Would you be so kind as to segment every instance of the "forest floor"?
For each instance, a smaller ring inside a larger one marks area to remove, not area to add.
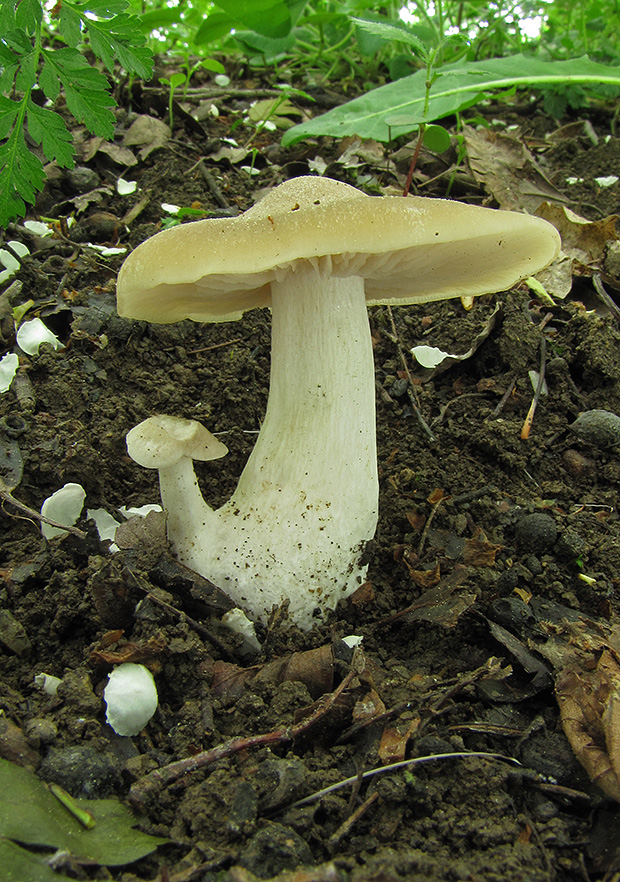
[[[533,102],[490,104],[476,110],[489,126],[463,129],[469,159],[422,154],[413,182],[418,193],[479,203],[544,214],[560,226],[565,257],[540,278],[554,300],[544,301],[526,286],[477,300],[469,311],[459,301],[369,310],[376,368],[380,519],[369,553],[368,584],[309,633],[290,626],[282,616],[258,633],[264,648],[257,658],[220,621],[227,602],[173,562],[159,522],[114,554],[85,513],[101,507],[120,522],[119,507],[159,502],[156,473],[139,468],[125,453],[126,432],[159,411],[200,420],[230,447],[226,459],[197,466],[204,497],[215,507],[230,497],[264,416],[269,384],[270,318],[267,310],[250,311],[237,323],[152,325],[118,317],[115,308],[115,279],[125,255],[96,251],[87,243],[129,249],[155,233],[169,217],[162,202],[226,215],[250,208],[261,191],[297,174],[325,173],[373,193],[401,193],[414,145],[405,139],[395,145],[325,139],[281,150],[278,132],[261,131],[247,148],[234,149],[223,137],[246,141],[255,133],[245,119],[263,84],[246,77],[228,90],[204,85],[166,132],[166,96],[147,89],[118,110],[118,137],[111,146],[75,130],[81,168],[72,172],[52,170],[36,216],[78,219],[43,239],[14,224],[5,238],[25,242],[32,253],[0,298],[2,353],[15,347],[11,308],[33,299],[27,319],[37,314],[62,342],[21,357],[17,379],[0,398],[0,468],[17,501],[38,511],[44,499],[69,481],[84,486],[86,501],[80,535],[44,540],[39,523],[5,500],[0,513],[0,755],[58,783],[75,797],[132,797],[139,829],[170,840],[132,865],[95,867],[68,861],[60,869],[68,878],[241,882],[276,878],[282,882],[429,880],[568,882],[616,879],[620,866],[620,785],[614,769],[620,730],[615,695],[620,683],[620,474],[618,416],[572,427],[580,413],[601,409],[620,416],[620,328],[617,315],[596,292],[602,288],[618,298],[620,275],[614,213],[620,209],[620,184],[603,180],[620,168],[620,142],[606,107],[592,106],[558,123]],[[122,739],[106,725],[102,691],[117,661],[143,662],[156,676],[160,708],[139,736]],[[417,366],[409,350],[422,343],[465,357],[433,372]],[[502,756],[443,758],[362,778],[362,773],[413,757],[478,751]],[[153,790],[149,772],[189,756],[197,766]],[[546,383],[527,439],[521,437],[542,362]],[[48,695],[34,683],[41,671],[63,680],[56,695]],[[292,804],[346,778],[354,783],[302,805]],[[364,637],[353,663],[342,637]],[[128,196],[116,191],[120,176],[138,184]],[[139,116],[144,136],[126,135]]]

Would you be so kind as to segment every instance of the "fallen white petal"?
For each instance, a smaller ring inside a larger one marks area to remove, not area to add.
[[[111,540],[113,542],[118,527],[121,523],[114,519],[112,515],[102,508],[96,509],[87,509],[87,517],[95,522],[99,537],[103,541]],[[117,546],[111,545],[109,550],[114,552],[119,550]]]
[[[137,187],[137,181],[128,181],[122,178],[118,178],[116,185],[116,188],[119,195],[128,195],[134,193]]]
[[[30,254],[28,247],[23,243],[19,241],[15,240],[11,240],[7,242],[7,243],[18,256],[24,257]]]
[[[595,177],[595,182],[600,186],[605,188],[612,186],[617,183],[619,179],[618,176],[612,175],[609,176]]]
[[[45,237],[53,235],[53,231],[48,224],[36,221],[25,221],[23,225],[28,231],[40,237]]]
[[[74,526],[81,514],[86,494],[84,489],[81,485],[74,483],[67,483],[44,501],[41,510],[41,514],[50,519],[67,526]],[[41,530],[45,538],[49,539],[66,534],[66,530],[41,522]]]
[[[0,262],[11,274],[19,270],[21,265],[17,259],[12,253],[5,249],[0,249]]]
[[[257,638],[253,622],[249,619],[240,608],[235,608],[225,613],[222,617],[222,622],[232,631],[240,635],[259,653],[261,645]]]
[[[150,671],[142,665],[131,663],[125,663],[120,665],[111,673],[103,694],[107,706],[106,720],[118,735],[131,737],[138,734],[151,719],[158,705],[158,696],[154,680]]]
[[[39,348],[42,343],[50,343],[55,350],[60,349],[61,344],[58,338],[38,317],[20,325],[16,336],[18,345],[23,352],[30,355],[34,355],[38,353]]]
[[[45,673],[41,673],[34,676],[34,684],[48,695],[56,695],[59,684],[62,682],[60,678]]]
[[[431,369],[436,367],[448,357],[454,357],[436,347],[432,347],[424,345],[412,347],[411,352],[414,356],[416,360],[422,367]]]
[[[158,504],[146,504],[139,507],[130,507],[122,506],[117,509],[127,519],[135,515],[145,517],[152,511],[160,512],[163,511],[162,506]]]
[[[9,353],[0,360],[0,393],[6,392],[10,387],[16,373],[19,364],[19,360],[17,355],[13,353]]]

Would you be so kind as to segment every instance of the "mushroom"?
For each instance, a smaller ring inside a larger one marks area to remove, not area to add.
[[[199,491],[193,465],[194,460],[209,461],[224,457],[229,449],[197,421],[166,415],[156,415],[145,420],[130,431],[126,438],[127,449],[131,458],[141,466],[158,470],[162,503],[167,515],[167,529],[172,537],[184,531],[184,522],[187,517],[200,517],[203,501]],[[187,509],[193,503],[197,503],[197,508]]]
[[[429,198],[371,197],[342,182],[318,177],[303,177],[283,182],[243,215],[232,219],[211,219],[172,228],[141,244],[124,263],[118,279],[118,311],[123,316],[163,323],[189,318],[198,321],[229,321],[251,308],[269,306],[272,311],[272,345],[269,401],[260,433],[231,499],[216,512],[204,502],[195,482],[185,480],[175,501],[167,492],[168,536],[179,560],[220,587],[253,617],[266,620],[274,605],[288,599],[291,619],[307,629],[315,611],[325,612],[363,583],[366,570],[361,561],[366,543],[374,536],[378,514],[378,483],[375,434],[374,367],[366,304],[403,304],[488,293],[506,289],[551,262],[559,251],[559,235],[549,223],[534,217]]]

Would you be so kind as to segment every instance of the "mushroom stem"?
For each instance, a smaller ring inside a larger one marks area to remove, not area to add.
[[[272,361],[269,400],[263,426],[231,500],[211,516],[210,509],[201,511],[200,526],[192,525],[186,502],[164,505],[169,514],[168,534],[180,559],[224,590],[235,602],[263,621],[274,606],[289,598],[291,619],[309,628],[314,608],[328,609],[357,588],[366,574],[359,562],[366,542],[375,534],[378,508],[378,487],[375,430],[374,365],[362,277],[335,278],[331,274],[331,259],[323,258],[313,264],[294,265],[272,284]]]
[[[183,456],[175,464],[159,468],[159,480],[162,505],[167,515],[167,532],[174,545],[175,537],[187,536],[189,524],[205,526],[209,522],[213,523],[215,512],[203,499],[194,470],[192,457]]]

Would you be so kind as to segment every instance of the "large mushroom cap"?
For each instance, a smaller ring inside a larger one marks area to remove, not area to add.
[[[138,247],[126,260],[117,279],[118,310],[121,315],[162,323],[188,318],[200,321],[223,321],[237,318],[248,309],[270,305],[270,284],[302,261],[312,261],[331,270],[335,277],[354,275],[365,277],[367,302],[399,304],[502,291],[551,262],[559,251],[560,237],[553,226],[541,219],[514,212],[498,211],[452,201],[419,197],[370,197],[347,184],[326,178],[308,176],[288,180],[268,193],[261,201],[237,218],[204,220],[163,231]]]

